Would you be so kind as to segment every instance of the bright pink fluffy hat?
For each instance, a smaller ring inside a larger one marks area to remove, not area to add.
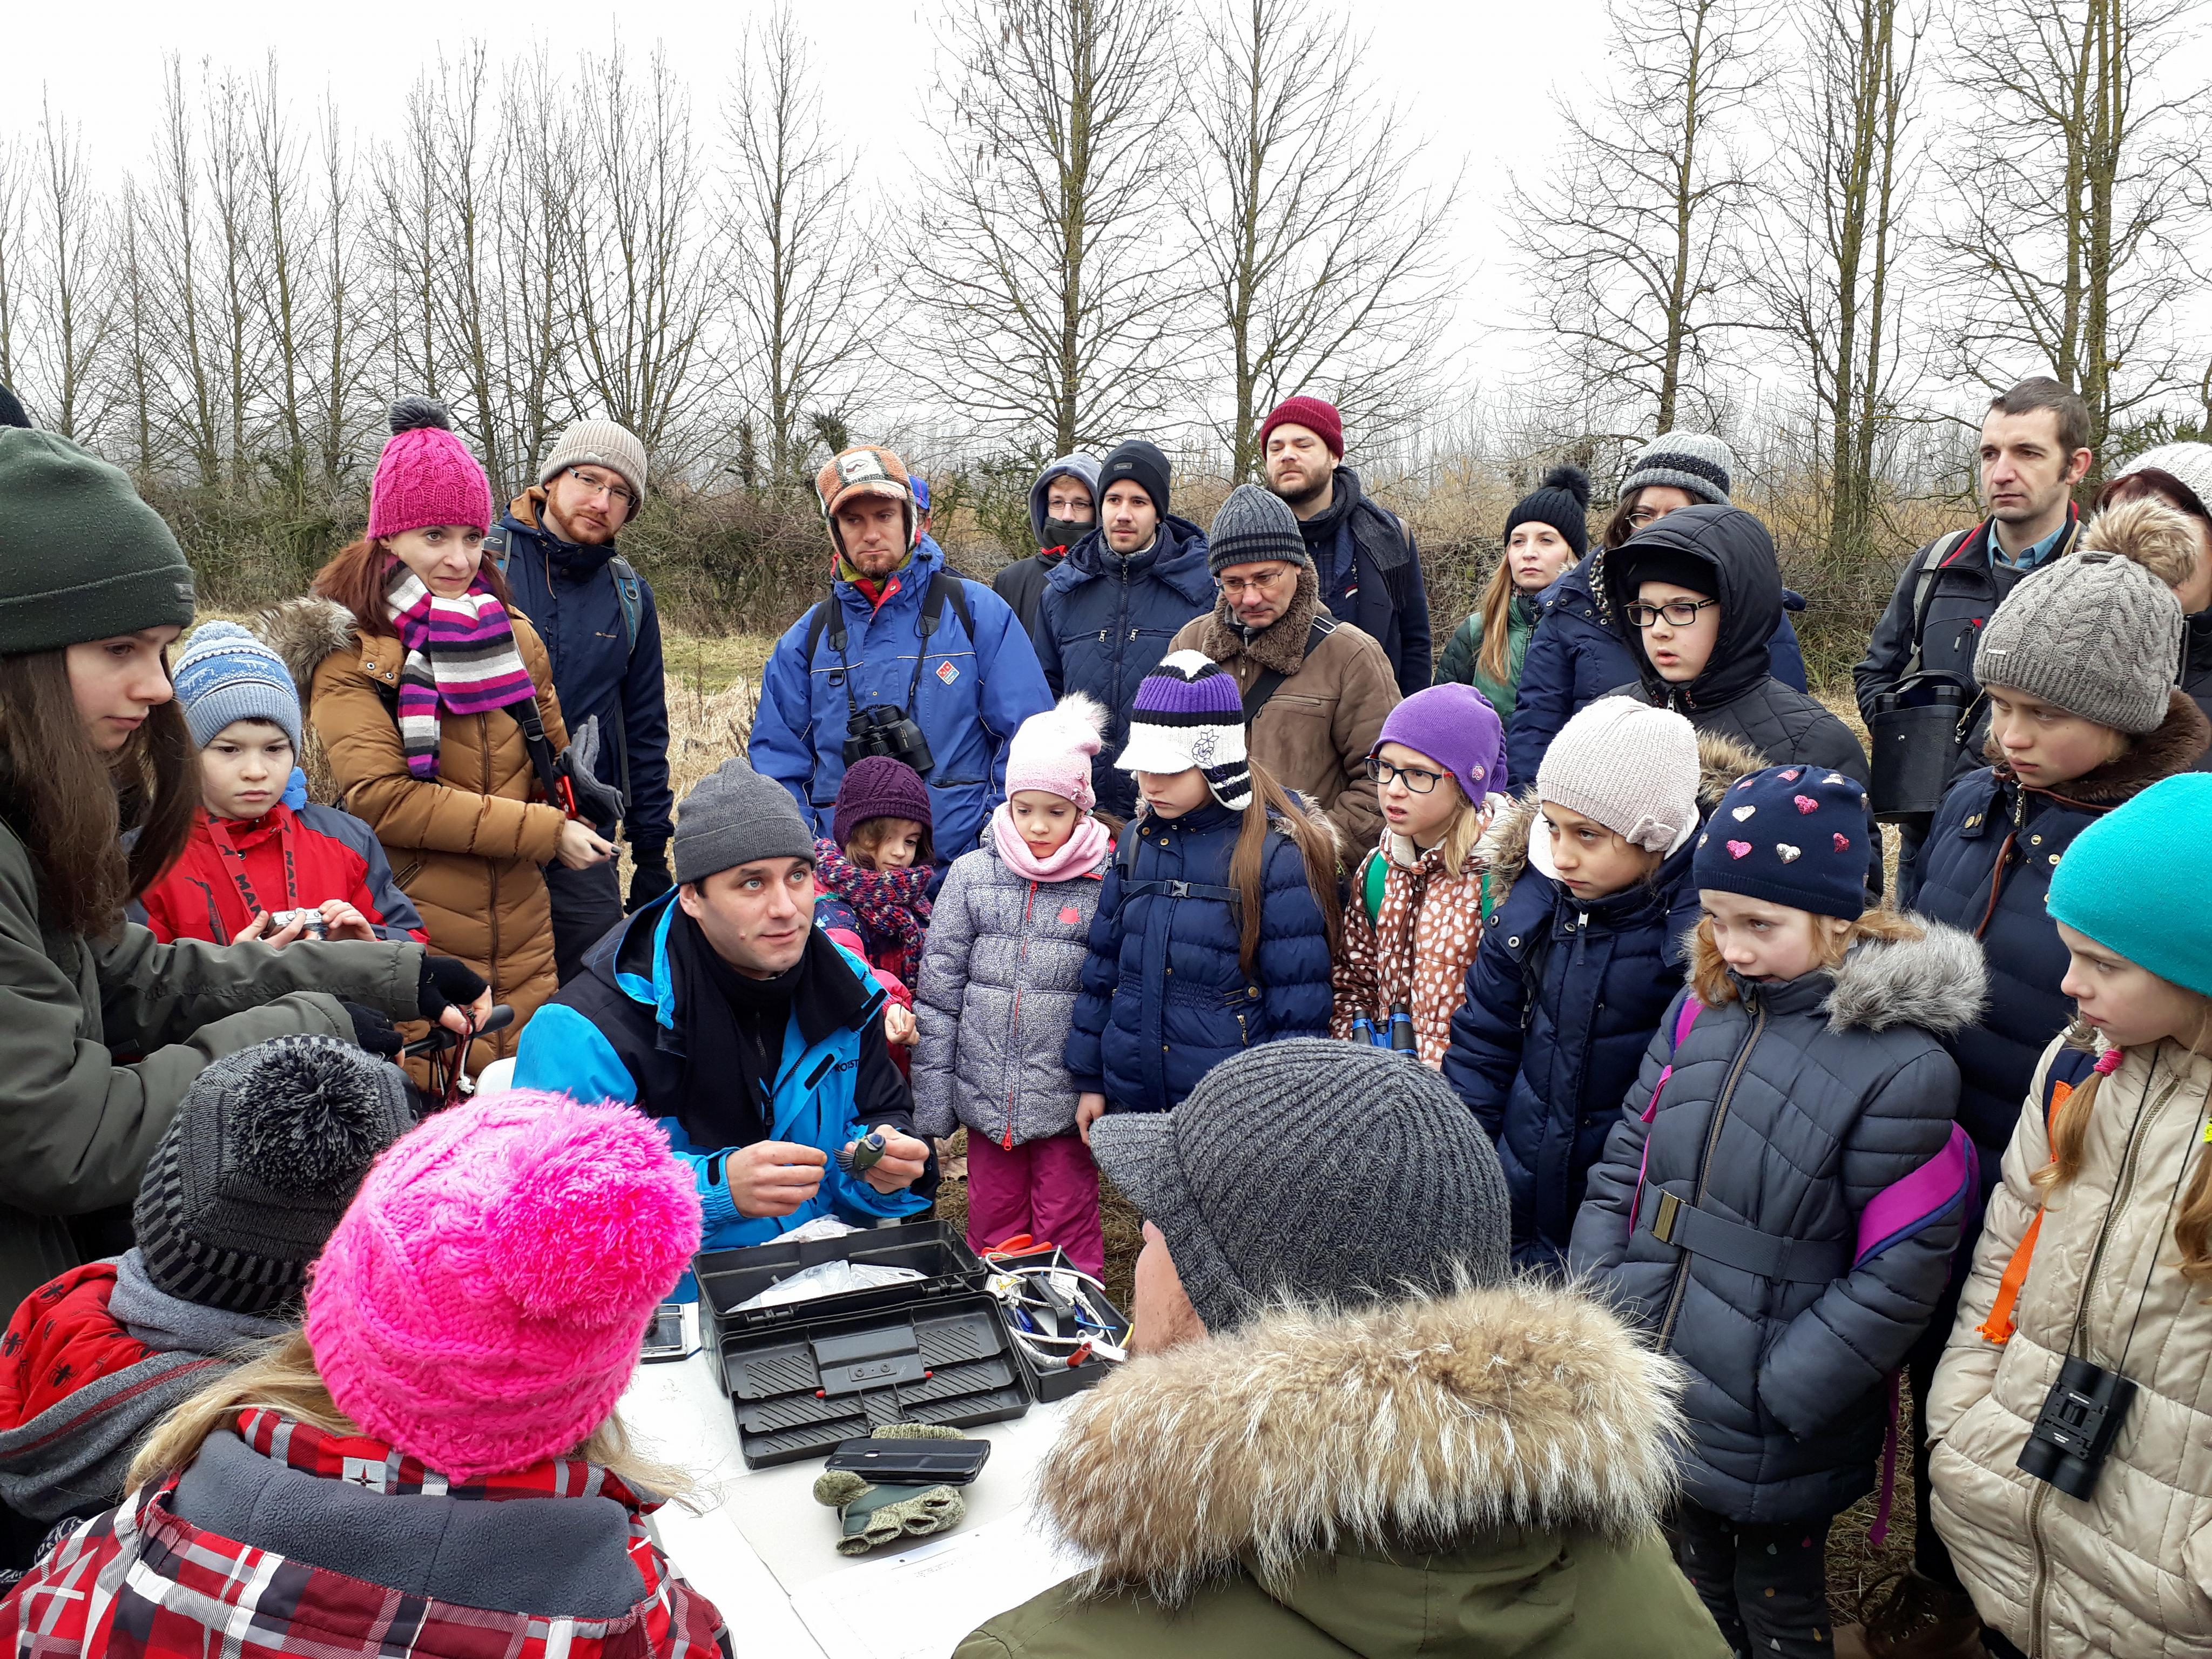
[[[374,476],[367,536],[374,540],[435,526],[470,526],[488,533],[494,519],[490,486],[482,465],[453,428],[445,407],[428,398],[410,396],[393,404],[391,412],[392,435],[384,446]]]
[[[701,1240],[700,1207],[693,1185],[657,1127],[628,1106],[584,1106],[563,1095],[515,1090],[488,1095],[434,1116],[388,1148],[371,1169],[314,1268],[307,1301],[307,1339],[336,1404],[366,1431],[460,1482],[517,1470],[571,1451],[609,1416],[633,1373],[650,1313],[682,1274]]]
[[[1006,794],[1028,790],[1042,791],[1068,800],[1085,812],[1097,804],[1091,780],[1091,760],[1100,751],[1107,715],[1103,706],[1081,693],[1063,696],[1054,708],[1029,717],[1018,729],[1008,748]]]

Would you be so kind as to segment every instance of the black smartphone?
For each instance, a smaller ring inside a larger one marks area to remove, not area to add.
[[[665,1302],[656,1308],[643,1338],[641,1358],[646,1363],[680,1360],[688,1355],[684,1340],[682,1304]]]
[[[977,1438],[907,1440],[860,1438],[841,1441],[827,1461],[828,1470],[857,1472],[877,1484],[927,1486],[942,1485],[963,1486],[973,1481],[988,1460],[991,1443]]]

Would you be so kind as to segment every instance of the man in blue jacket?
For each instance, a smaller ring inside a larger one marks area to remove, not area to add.
[[[658,1120],[698,1184],[708,1249],[762,1243],[823,1213],[863,1226],[927,1207],[928,1146],[913,1137],[908,1091],[890,1057],[881,1015],[885,996],[865,964],[813,927],[813,836],[783,790],[733,757],[688,795],[674,838],[676,890],[634,915],[589,955],[585,973],[538,1012],[523,1035],[514,1085],[633,1103]],[[872,1132],[883,1140],[881,1159],[859,1173],[838,1169],[835,1155]]]
[[[1127,735],[1129,711],[1139,684],[1167,653],[1169,642],[1186,623],[1212,610],[1215,598],[1206,534],[1194,522],[1170,514],[1170,465],[1163,452],[1149,442],[1134,439],[1111,451],[1097,476],[1101,492],[1100,526],[1076,543],[1047,577],[1031,637],[1052,695],[1082,693],[1094,698],[1109,712],[1103,744],[1091,766],[1098,806],[1125,819],[1133,813],[1137,799],[1132,775],[1114,764]]]
[[[1030,641],[1006,602],[987,586],[946,572],[940,551],[920,540],[918,515],[906,468],[891,450],[865,446],[843,452],[822,469],[816,484],[836,557],[831,593],[782,635],[768,663],[749,746],[753,766],[788,789],[817,836],[830,836],[836,794],[849,762],[884,753],[910,763],[929,782],[937,855],[945,863],[978,844],[990,812],[1002,796],[1007,744],[1023,720],[1051,706],[1052,699]]]
[[[668,890],[672,801],[667,761],[668,731],[661,635],[652,590],[616,550],[616,537],[641,504],[647,474],[646,453],[638,438],[611,421],[583,421],[562,433],[539,471],[538,483],[514,500],[484,544],[506,575],[517,608],[528,617],[546,646],[562,708],[572,733],[586,718],[597,717],[601,738],[598,771],[603,781],[622,792],[633,868],[627,908],[635,909]],[[577,871],[556,863],[546,866],[558,978],[565,984],[579,971],[585,952],[621,920],[626,908],[612,861]],[[605,836],[617,833],[612,823],[593,826]]]

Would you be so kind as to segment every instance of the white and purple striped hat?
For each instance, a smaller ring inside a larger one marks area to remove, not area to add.
[[[1253,799],[1242,693],[1234,677],[1199,650],[1187,649],[1169,653],[1141,683],[1131,708],[1128,740],[1115,763],[1121,770],[1170,775],[1197,767],[1202,773],[1214,798],[1231,811],[1246,811]]]

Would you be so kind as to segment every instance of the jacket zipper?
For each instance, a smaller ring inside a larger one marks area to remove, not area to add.
[[[1764,1009],[1754,1003],[1752,1025],[1733,1063],[1717,1101],[1699,1162],[1692,1205],[1700,1203],[1706,1189],[1710,1164],[1731,1104],[1734,1092],[1766,1021]],[[1678,1252],[1679,1258],[1668,1306],[1656,1341],[1662,1352],[1668,1347],[1686,1286],[1688,1260],[1687,1252]],[[1746,992],[1747,998],[1756,996],[1754,993]]]
[[[1011,1152],[1014,1144],[1012,1133],[1020,1049],[1018,1034],[1019,1010],[1023,988],[1022,969],[1026,962],[1031,915],[1038,884],[1031,879],[1024,904],[1017,958],[1017,969],[1007,1051],[1009,1065],[1006,1091],[1006,1122],[1001,1141],[1002,1148]]]

